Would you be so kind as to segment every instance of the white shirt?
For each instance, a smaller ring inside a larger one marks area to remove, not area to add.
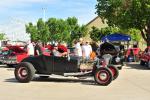
[[[32,43],[29,43],[27,47],[28,56],[29,55],[34,55],[34,47]]]
[[[89,45],[83,45],[82,48],[83,52],[85,57],[90,57],[90,55],[92,52],[92,47]]]
[[[80,56],[81,58],[82,54],[82,49],[79,42],[76,44],[75,45],[75,54],[76,56]]]

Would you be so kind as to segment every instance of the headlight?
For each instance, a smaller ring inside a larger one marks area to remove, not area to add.
[[[117,56],[115,60],[117,63],[120,62],[120,58],[118,57]]]

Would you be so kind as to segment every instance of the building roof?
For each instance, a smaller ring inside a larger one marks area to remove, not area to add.
[[[90,32],[90,30],[91,30],[93,26],[100,29],[108,26],[107,24],[102,22],[102,19],[98,16],[96,17],[86,24],[86,25]]]
[[[100,17],[98,16],[96,17],[86,24],[87,27],[89,25],[97,19]]]

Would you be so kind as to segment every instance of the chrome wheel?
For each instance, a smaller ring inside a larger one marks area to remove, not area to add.
[[[106,85],[110,84],[113,78],[111,71],[107,68],[105,67],[100,67],[102,68],[98,68],[95,73],[94,77],[95,81],[97,84],[106,86]]]
[[[25,79],[27,77],[28,73],[26,68],[24,67],[20,67],[18,70],[18,75],[21,79]]]

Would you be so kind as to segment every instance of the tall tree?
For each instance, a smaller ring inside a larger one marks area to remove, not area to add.
[[[44,21],[43,22],[42,18],[40,18],[37,23],[37,27],[38,33],[37,31],[38,36],[43,43],[47,43],[49,40],[49,30],[48,25],[46,25]]]
[[[88,32],[88,30],[86,26],[84,25],[80,26],[78,23],[78,19],[75,17],[68,17],[67,20],[66,20],[69,26],[70,34],[71,34],[70,38],[70,42],[71,42],[78,39],[86,36]]]
[[[69,43],[73,43],[71,42],[75,39],[81,38],[79,37],[84,37],[87,33],[87,29],[85,25],[80,26],[78,23],[78,22],[77,18],[73,17],[69,17],[65,20],[63,19],[49,18],[45,23],[41,18],[36,22],[38,23],[34,25],[31,23],[27,24],[26,27],[26,32],[30,34],[31,38],[31,40],[35,41],[40,40],[43,42],[54,41],[60,42],[64,41]]]
[[[50,38],[51,36],[50,40],[53,41],[66,41],[67,42],[70,37],[69,27],[66,21],[61,19],[51,18],[50,17],[46,23],[48,26],[50,33]]]
[[[26,26],[26,33],[30,34],[31,41],[38,41],[40,38],[38,34],[38,31],[36,26],[31,23],[28,24],[24,26]]]
[[[101,32],[100,29],[96,28],[97,27],[92,27],[92,30],[90,32],[90,37],[92,40],[97,42],[101,40],[100,39],[104,36]]]
[[[116,26],[120,28],[128,29],[133,28],[140,30],[140,32],[143,38],[147,43],[148,46],[150,46],[150,0],[97,0],[97,2],[98,2],[96,6],[97,12],[97,14],[101,17],[104,22],[105,18],[107,23],[109,26]]]
[[[0,33],[0,40],[4,40],[5,38],[5,33]]]

